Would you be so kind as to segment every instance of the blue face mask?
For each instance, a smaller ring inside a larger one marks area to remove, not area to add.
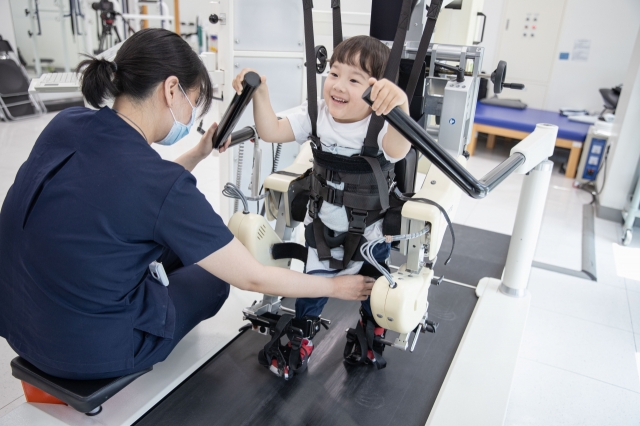
[[[170,111],[174,119],[174,122],[169,132],[162,140],[157,142],[158,144],[167,146],[172,145],[184,137],[188,134],[195,121],[196,113],[196,109],[191,103],[189,99],[184,91],[180,85],[179,86],[192,109],[191,119],[189,123],[185,125],[177,120],[173,112],[170,107]]]

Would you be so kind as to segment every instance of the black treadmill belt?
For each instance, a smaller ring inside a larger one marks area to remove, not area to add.
[[[332,299],[326,305],[323,316],[333,321],[331,328],[320,332],[314,339],[315,349],[311,358],[308,370],[289,381],[277,377],[257,362],[257,354],[268,341],[268,337],[250,331],[242,334],[144,416],[138,425],[343,425],[424,425],[434,403],[477,300],[474,289],[446,282],[429,290],[429,318],[440,324],[436,334],[421,334],[413,353],[387,347],[383,354],[388,363],[385,369],[377,370],[372,366],[355,367],[344,364],[342,354],[346,342],[345,329],[357,325],[359,303]],[[470,237],[484,240],[482,253],[492,252],[505,253],[501,260],[504,266],[509,238],[495,238],[496,234],[456,225],[456,229],[467,228],[457,234],[456,257],[446,269],[474,269],[459,277],[467,277],[465,283],[477,283],[486,269],[476,268],[476,262],[462,260],[475,258],[475,242],[465,240]],[[386,338],[394,340],[398,334],[389,331]],[[283,305],[293,307],[294,300],[284,300]],[[493,264],[493,276],[503,269]],[[440,257],[446,259],[442,250]]]
[[[434,274],[438,277],[444,274],[444,278],[473,286],[477,286],[479,279],[485,277],[501,278],[507,255],[510,239],[509,235],[488,231],[457,224],[453,224],[456,243],[451,261],[448,266],[443,265],[449,255],[451,247],[451,234],[446,230],[434,269]],[[390,264],[398,267],[405,263],[404,256],[396,252],[392,252]]]

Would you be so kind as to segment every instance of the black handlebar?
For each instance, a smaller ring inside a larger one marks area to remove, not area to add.
[[[213,148],[218,149],[228,139],[237,123],[251,99],[253,95],[261,83],[260,76],[253,72],[249,72],[244,76],[242,94],[235,94],[230,104],[212,138]]]
[[[509,175],[525,162],[525,156],[520,153],[515,153],[486,174],[482,179],[478,180],[465,169],[458,161],[445,150],[419,125],[408,115],[398,107],[394,107],[391,112],[383,117],[418,150],[461,189],[470,196],[474,198],[483,198]],[[370,106],[374,103],[370,98],[371,86],[364,93],[362,97]]]
[[[231,134],[231,141],[229,147],[235,146],[248,140],[253,139],[257,137],[257,132],[253,126],[248,126],[236,131]]]

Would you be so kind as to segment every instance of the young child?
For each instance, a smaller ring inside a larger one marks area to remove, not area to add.
[[[409,114],[409,106],[406,93],[392,82],[381,78],[390,52],[388,47],[375,38],[367,36],[354,36],[337,45],[330,60],[330,70],[323,88],[323,99],[318,101],[317,135],[322,144],[322,151],[348,157],[360,156],[371,117],[372,111],[379,115],[389,113],[396,105]],[[280,143],[295,141],[303,143],[308,140],[312,129],[306,101],[299,112],[280,120],[276,116],[270,102],[266,78],[262,76],[262,83],[252,98],[255,124],[260,138],[267,142]],[[385,123],[377,138],[379,148],[389,162],[394,163],[405,157],[411,145],[392,127]],[[305,273],[329,276],[358,273],[363,265],[362,261],[350,261],[345,269],[331,268],[328,260],[319,260],[317,250],[309,247]],[[325,200],[321,205],[318,215],[323,224],[337,235],[347,232],[349,223],[345,207],[331,204]],[[315,299],[298,299],[296,303],[296,317],[319,317],[328,298]],[[366,227],[364,235],[367,241],[382,237],[382,219]],[[378,244],[374,250],[374,258],[383,264],[390,256],[390,244]],[[233,88],[240,94],[244,75],[252,69],[243,69],[233,81]],[[363,92],[372,85],[371,98],[374,102],[371,108],[362,98]],[[342,260],[345,250],[341,247],[331,248],[331,254],[334,259]],[[308,358],[313,348],[313,344],[305,338],[302,356]],[[308,227],[313,221],[308,210],[303,224]],[[363,310],[371,317],[369,300],[363,302]],[[326,182],[337,189],[344,189],[344,183]],[[385,333],[382,328],[376,327],[376,334]],[[368,357],[375,362],[371,350]]]

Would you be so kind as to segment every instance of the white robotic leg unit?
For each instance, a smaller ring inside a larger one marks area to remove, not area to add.
[[[444,216],[435,206],[415,201],[407,201],[402,210],[402,233],[416,233],[426,226],[430,226],[430,231],[423,236],[401,242],[400,251],[407,256],[407,263],[401,266],[398,271],[392,274],[394,285],[390,284],[384,276],[380,277],[374,285],[371,296],[371,307],[375,321],[382,327],[400,333],[394,343],[385,342],[395,347],[405,350],[409,347],[409,335],[413,330],[414,336],[411,346],[412,351],[415,345],[420,332],[430,331],[434,333],[438,325],[428,320],[428,292],[432,282],[436,282],[432,268],[441,245],[447,226]],[[463,192],[437,168],[430,166],[421,189],[412,198],[417,199],[426,198],[441,205],[450,217],[454,216]],[[461,164],[466,164],[466,157],[460,156],[458,160]]]
[[[236,212],[230,219],[228,227],[237,239],[247,248],[254,258],[264,265],[286,268],[291,267],[291,259],[274,259],[272,255],[273,245],[281,243],[290,235],[292,229],[300,223],[293,220],[289,211],[291,203],[298,190],[294,182],[310,168],[312,155],[310,146],[307,142],[301,148],[296,160],[290,166],[267,177],[264,183],[264,189],[269,192],[269,197],[265,200],[267,217],[253,213]],[[266,321],[263,325],[257,325],[265,313],[276,315],[280,311],[290,314],[295,314],[294,310],[281,306],[280,296],[264,294],[262,300],[243,310],[245,317],[252,320],[255,330],[263,334],[269,335],[269,328],[274,325]],[[266,220],[276,220],[275,231]],[[329,320],[321,318],[320,321],[325,325],[331,325]]]

